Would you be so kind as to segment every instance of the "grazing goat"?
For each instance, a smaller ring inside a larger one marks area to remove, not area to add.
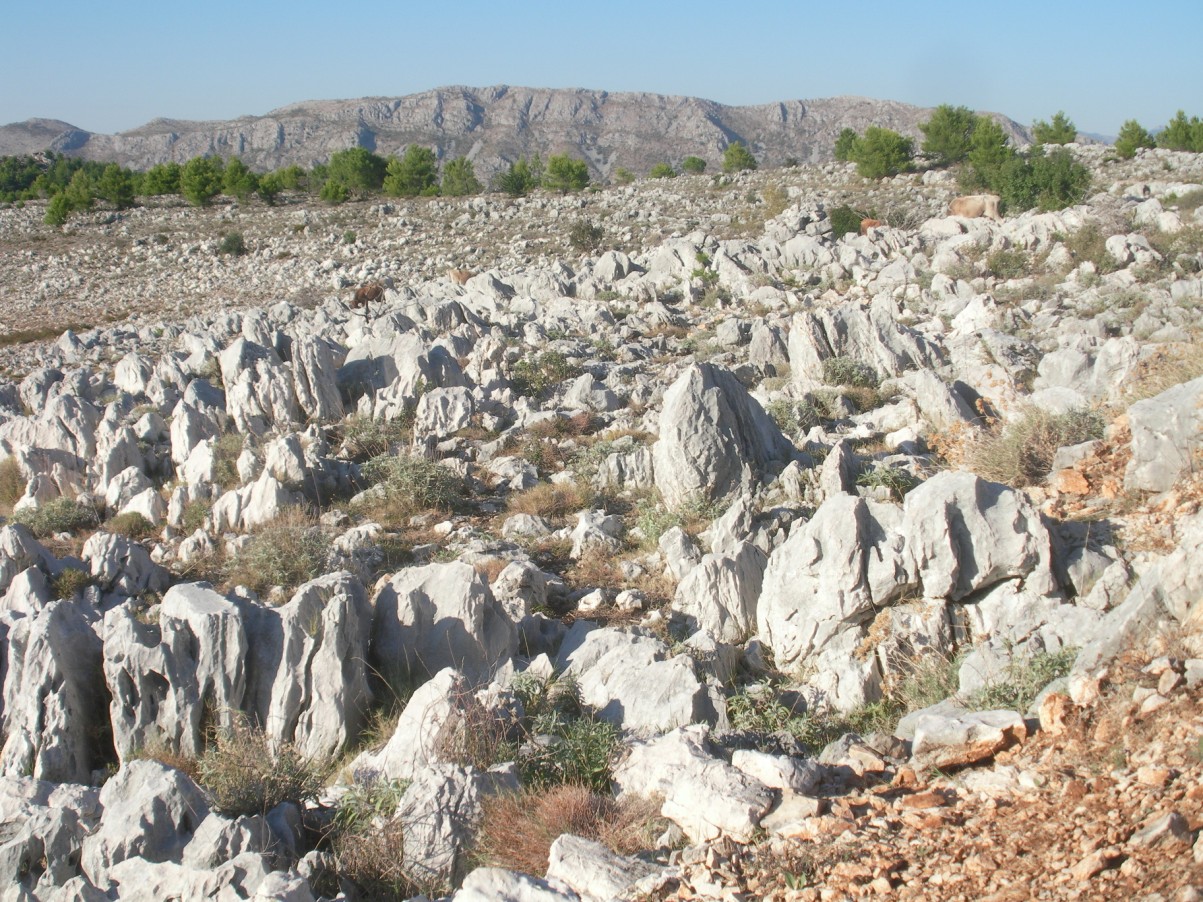
[[[383,298],[385,290],[381,282],[373,281],[364,284],[357,289],[351,304],[351,309],[356,310],[363,309],[365,317],[370,317],[370,303],[377,302]]]
[[[860,235],[865,236],[869,229],[879,227],[883,225],[883,221],[870,218],[865,218],[861,220],[860,227]]]
[[[999,212],[999,196],[988,194],[970,195],[956,198],[949,204],[949,215],[967,218],[974,218],[985,217],[999,222],[1002,218]]]
[[[477,274],[467,269],[450,268],[447,272],[449,279],[457,285],[462,286],[471,278]]]

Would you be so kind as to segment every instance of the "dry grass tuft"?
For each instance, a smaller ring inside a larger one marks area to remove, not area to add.
[[[619,854],[632,854],[652,845],[664,822],[659,817],[660,802],[645,799],[615,800],[578,785],[562,785],[547,790],[531,791],[492,797],[485,804],[476,853],[482,863],[541,876],[547,871],[550,846],[561,834],[568,833],[601,842]]]
[[[997,424],[979,436],[966,450],[964,462],[969,469],[988,480],[1020,487],[1036,483],[1049,475],[1053,457],[1058,448],[1102,438],[1105,423],[1102,415],[1096,411],[1081,409],[1058,414],[1032,407],[1025,410],[1015,419],[1005,424]]]
[[[511,514],[526,514],[543,517],[553,520],[561,519],[585,507],[587,500],[576,483],[558,484],[541,482],[530,489],[510,496],[507,507]]]
[[[299,507],[286,510],[274,521],[259,528],[229,565],[225,581],[231,585],[245,585],[261,595],[278,584],[288,591],[319,575],[325,566],[330,547],[330,541],[312,516]]]
[[[1150,356],[1140,361],[1126,380],[1124,398],[1129,403],[1153,397],[1175,386],[1203,376],[1203,348],[1197,343],[1169,343],[1158,346]]]

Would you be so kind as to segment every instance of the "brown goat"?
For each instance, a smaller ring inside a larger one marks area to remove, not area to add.
[[[879,227],[885,224],[881,220],[869,218],[865,218],[861,220],[860,227],[860,235],[865,236],[869,230],[869,229]]]
[[[350,307],[355,310],[363,309],[365,316],[370,316],[370,303],[379,302],[384,296],[385,288],[379,281],[366,282],[356,290]]]
[[[467,269],[450,268],[447,272],[449,279],[457,285],[461,286],[465,285],[467,281],[477,274]]]
[[[983,217],[993,220],[1000,221],[1002,218],[999,212],[999,204],[1000,198],[996,195],[982,194],[980,195],[969,195],[956,198],[949,204],[949,215],[967,218],[976,218]]]

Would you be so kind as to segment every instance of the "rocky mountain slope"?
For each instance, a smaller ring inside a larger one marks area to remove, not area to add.
[[[1203,890],[1203,487],[1196,464],[1203,444],[1203,157],[1154,149],[1120,162],[1103,147],[1070,148],[1092,170],[1095,191],[1077,208],[986,220],[945,216],[956,181],[944,171],[866,182],[838,164],[653,181],[578,195],[414,200],[394,204],[164,207],[84,214],[62,230],[44,226],[38,203],[0,209],[0,714],[0,883],[7,898],[118,898],[572,900],[637,899],[1196,899]],[[846,203],[885,224],[837,237],[831,214]],[[352,310],[352,289],[370,279],[385,286],[380,302]],[[219,252],[236,231],[248,253]]]
[[[901,103],[853,97],[790,101],[752,106],[727,106],[698,98],[576,89],[539,89],[499,86],[489,88],[446,87],[403,97],[296,103],[267,113],[223,122],[201,122],[160,119],[116,136],[90,133],[61,122],[41,119],[0,126],[0,154],[28,153],[43,149],[145,169],[158,163],[204,155],[237,156],[254,169],[269,170],[294,163],[307,167],[327,160],[332,152],[359,145],[382,155],[399,154],[412,142],[434,148],[441,159],[467,155],[484,179],[521,156],[567,153],[587,160],[595,178],[606,178],[619,166],[641,174],[658,162],[678,163],[685,155],[698,155],[716,167],[727,144],[743,141],[765,165],[780,165],[788,158],[811,162],[830,160],[836,137],[845,126],[861,131],[873,124],[919,137],[918,126],[931,111]],[[1004,117],[997,117],[1015,139],[1027,138],[1024,129]]]

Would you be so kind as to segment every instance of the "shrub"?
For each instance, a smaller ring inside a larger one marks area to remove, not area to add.
[[[95,185],[95,195],[107,201],[118,210],[123,210],[133,206],[135,197],[133,177],[130,172],[124,169],[115,163],[106,165]]]
[[[320,527],[297,507],[285,512],[275,520],[257,529],[245,545],[238,551],[228,568],[227,579],[228,583],[246,585],[261,596],[274,586],[282,586],[288,591],[321,574],[325,565],[331,544]]]
[[[367,416],[351,415],[341,425],[342,440],[340,454],[350,460],[360,462],[389,453],[399,444],[409,440],[409,428],[401,419],[387,420],[377,420]]]
[[[218,255],[244,256],[247,252],[247,247],[243,236],[239,231],[224,233],[218,247]]]
[[[331,844],[337,872],[339,877],[353,882],[366,899],[397,900],[411,898],[426,889],[438,896],[442,887],[424,886],[404,868],[404,825],[398,817],[387,817],[390,813],[381,813],[381,819],[353,830],[335,832]]]
[[[981,118],[973,133],[966,159],[967,164],[960,173],[960,184],[966,191],[990,190],[996,192],[1002,169],[1017,157],[1017,152],[1009,144],[1006,134],[999,123],[993,119]]]
[[[1058,111],[1052,118],[1051,122],[1040,120],[1033,123],[1032,130],[1033,142],[1038,145],[1053,144],[1062,145],[1076,141],[1077,131],[1076,127],[1063,111]]]
[[[540,157],[536,155],[529,163],[525,156],[510,164],[507,170],[499,174],[495,180],[496,188],[512,197],[518,197],[527,195],[538,186],[542,178],[543,167]]]
[[[76,597],[76,595],[88,586],[93,584],[94,580],[89,572],[83,569],[69,566],[63,569],[51,582],[52,590],[56,598],[68,601]]]
[[[244,446],[244,437],[241,433],[230,431],[221,435],[215,441],[212,449],[214,482],[225,488],[237,487],[240,481],[236,465]]]
[[[222,180],[222,186],[225,194],[235,197],[240,201],[245,201],[259,189],[259,177],[246,167],[238,157],[233,157],[226,163]]]
[[[530,791],[492,796],[485,801],[475,854],[485,864],[540,876],[547,871],[550,846],[564,832],[603,843],[619,855],[631,855],[650,847],[666,822],[658,816],[660,801],[626,797],[621,801],[579,785],[565,785],[545,791]]]
[[[820,418],[818,410],[810,402],[785,399],[779,399],[767,404],[766,411],[786,436],[791,437],[808,430],[819,423]]]
[[[861,221],[867,216],[864,212],[855,210],[846,204],[832,210],[829,215],[834,239],[838,239],[846,234],[858,234]]]
[[[601,227],[586,219],[577,219],[569,229],[569,242],[576,251],[588,251],[596,249],[601,243],[604,236],[604,231]]]
[[[382,187],[384,193],[391,196],[412,196],[438,194],[438,182],[437,159],[435,152],[429,148],[414,144],[410,144],[400,159],[394,158],[388,161]]]
[[[0,461],[0,508],[8,510],[23,496],[27,484],[16,458],[9,456]]]
[[[565,380],[579,375],[578,368],[569,363],[562,353],[555,351],[546,351],[532,357],[523,358],[515,363],[511,369],[510,377],[511,385],[518,394],[528,397],[538,397]]]
[[[465,157],[461,156],[448,161],[443,168],[440,193],[445,196],[463,196],[479,194],[483,188],[475,175],[473,163]]]
[[[542,183],[545,188],[563,193],[582,190],[588,186],[590,181],[587,164],[584,160],[570,157],[566,153],[549,157]]]
[[[1156,147],[1156,139],[1133,118],[1124,122],[1121,127],[1114,146],[1119,156],[1124,159],[1130,159],[1134,157],[1138,149]]]
[[[180,194],[194,206],[205,206],[221,192],[223,170],[218,161],[204,157],[195,157],[183,165],[179,177]]]
[[[387,160],[361,147],[352,147],[332,154],[327,167],[326,175],[327,183],[336,183],[342,185],[347,191],[368,192],[380,190],[385,177]]]
[[[1046,154],[1043,147],[1035,147],[1027,158],[1016,154],[1009,157],[994,174],[984,177],[989,180],[986,186],[998,193],[1007,209],[1020,211],[1038,207],[1043,211],[1054,211],[1083,201],[1090,187],[1091,177],[1088,169],[1074,159],[1069,150],[1059,147]]]
[[[670,164],[661,162],[653,165],[649,172],[649,177],[654,179],[675,178],[677,173]]]
[[[328,180],[322,184],[319,194],[320,199],[325,202],[334,205],[340,204],[346,202],[350,197],[350,192],[348,188],[340,182],[332,180]]]
[[[1157,146],[1173,150],[1184,151],[1203,152],[1203,122],[1196,116],[1192,116],[1188,121],[1183,110],[1179,110],[1157,136]]]
[[[575,484],[541,482],[529,489],[510,496],[507,507],[511,513],[523,513],[555,520],[580,510],[587,505],[586,499]]]
[[[985,262],[988,269],[995,277],[1002,279],[1012,279],[1021,278],[1029,273],[1029,260],[1027,254],[1020,250],[998,249],[988,255]]]
[[[612,175],[612,179],[615,184],[622,186],[628,185],[634,182],[636,178],[635,174],[627,168],[619,167],[614,170]]]
[[[1102,437],[1104,425],[1103,417],[1095,411],[1080,409],[1058,414],[1040,408],[1029,407],[1015,420],[982,436],[969,450],[966,460],[969,468],[985,479],[1021,487],[1036,482],[1048,476],[1054,454],[1058,448]]]
[[[970,706],[978,710],[1003,709],[1025,713],[1042,690],[1052,681],[1068,675],[1077,656],[1077,648],[1070,647],[1054,652],[1043,651],[1024,658],[1012,659],[1004,674],[972,695],[968,700]]]
[[[947,166],[960,162],[966,158],[972,145],[972,139],[980,117],[965,106],[955,107],[945,104],[936,108],[930,118],[919,126],[925,137],[921,150],[938,166]]]
[[[836,386],[846,386],[866,388],[877,388],[880,383],[879,377],[872,367],[845,356],[838,356],[823,360],[823,380],[826,384]]]
[[[180,186],[181,166],[174,162],[153,165],[143,176],[141,188],[142,194],[149,196],[180,194]]]
[[[261,177],[258,182],[257,188],[257,192],[262,200],[269,205],[274,205],[279,194],[283,191],[284,187],[282,178],[279,172],[270,172]]]
[[[124,536],[136,541],[150,537],[156,532],[152,523],[143,515],[137,512],[130,512],[113,516],[106,524],[107,531]]]
[[[876,179],[895,175],[909,168],[913,155],[913,141],[894,131],[871,125],[855,144],[852,159],[857,165],[858,174],[865,178]]]
[[[853,128],[845,127],[840,133],[837,138],[834,145],[834,156],[837,161],[848,162],[854,159],[853,155],[857,144],[859,140],[859,136]]]
[[[523,785],[531,789],[543,789],[564,784],[577,784],[599,791],[609,790],[613,759],[619,745],[617,728],[607,722],[593,720],[587,717],[565,718],[556,713],[537,718],[531,729],[536,741],[527,743],[519,750],[517,762]]]
[[[357,240],[357,235],[355,231],[351,230],[347,230],[344,234],[342,240],[344,244],[349,245],[355,244]]]
[[[81,530],[94,528],[99,522],[95,509],[89,505],[78,503],[71,498],[59,497],[33,510],[25,509],[13,514],[12,521],[24,524],[36,536],[40,538],[60,533],[73,533]]]
[[[374,457],[362,467],[363,476],[370,484],[382,486],[385,511],[390,518],[405,519],[425,510],[451,510],[462,495],[463,483],[451,470],[425,458],[403,454]]]
[[[860,473],[856,480],[856,485],[867,488],[881,488],[886,490],[894,501],[902,501],[906,494],[921,482],[907,470],[887,465],[871,466]]]
[[[681,163],[681,170],[686,173],[691,174],[701,174],[705,171],[707,164],[705,160],[693,155],[685,157]]]
[[[238,719],[232,726],[219,732],[199,760],[197,768],[198,781],[216,810],[229,817],[263,815],[284,801],[299,802],[316,797],[324,787],[324,779],[330,767],[328,762],[307,760],[295,745],[285,742],[271,742],[263,731],[251,726],[243,719]]]
[[[754,170],[758,168],[757,160],[750,151],[742,142],[736,141],[726,147],[723,154],[723,172],[730,173]]]

